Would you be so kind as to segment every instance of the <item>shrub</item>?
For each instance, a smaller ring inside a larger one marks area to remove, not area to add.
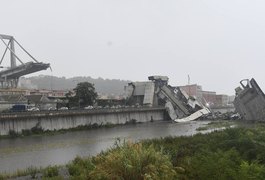
[[[111,150],[106,153],[96,156],[94,160],[96,165],[94,170],[91,171],[90,176],[93,179],[135,179],[139,180],[144,179],[166,179],[168,180],[176,178],[176,173],[171,162],[170,163],[169,157],[165,155],[160,151],[156,151],[153,146],[145,147],[140,143],[133,144],[128,142],[121,146],[119,145],[115,148]]]
[[[89,174],[94,168],[95,167],[91,160],[91,158],[85,158],[77,157],[73,160],[74,161],[67,166],[68,168],[69,174],[74,177],[81,179],[89,179]]]
[[[32,134],[31,130],[29,130],[23,129],[22,131],[22,135],[27,136],[31,135]]]
[[[189,171],[188,173],[189,178],[192,179],[236,179],[238,170],[241,163],[241,159],[237,151],[233,149],[232,149],[228,151],[223,151],[219,150],[216,152],[205,151],[204,153],[199,153],[194,155],[190,160],[190,165],[185,167]]]
[[[256,162],[250,163],[250,164],[247,162],[243,161],[241,165],[240,164],[239,176],[238,174],[238,179],[258,179],[262,180],[265,179],[265,169],[264,165],[259,164]]]
[[[125,124],[137,124],[137,120],[135,119],[130,119],[130,120],[125,122]]]
[[[53,177],[54,177],[58,176],[59,172],[58,171],[58,167],[56,166],[48,166],[48,167],[44,169],[43,174],[43,176],[48,178]]]
[[[36,126],[32,128],[31,129],[32,134],[40,134],[44,132],[43,128]]]
[[[18,135],[18,133],[13,130],[9,130],[9,136],[12,137],[17,137]]]

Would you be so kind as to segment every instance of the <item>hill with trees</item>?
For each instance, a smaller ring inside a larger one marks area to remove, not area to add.
[[[126,80],[114,79],[107,79],[99,78],[95,79],[88,76],[89,77],[81,77],[81,76],[69,78],[52,76],[41,75],[39,76],[28,77],[26,78],[24,77],[20,79],[20,86],[26,88],[38,89],[67,90],[71,90],[75,88],[78,83],[83,82],[88,82],[94,84],[96,91],[101,94],[116,95],[120,95],[124,93],[124,86],[128,84],[131,81]]]

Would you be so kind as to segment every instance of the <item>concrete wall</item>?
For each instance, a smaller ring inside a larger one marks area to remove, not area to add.
[[[137,122],[146,122],[164,120],[165,108],[133,108],[131,109],[112,109],[108,110],[104,109],[100,110],[66,111],[58,111],[36,112],[32,112],[5,114],[0,115],[0,135],[5,135],[9,134],[9,131],[14,131],[20,134],[24,130],[29,130],[35,127],[41,128],[44,130],[54,130],[75,128],[79,126],[91,125],[96,124],[100,125],[111,124],[124,124],[133,120]]]

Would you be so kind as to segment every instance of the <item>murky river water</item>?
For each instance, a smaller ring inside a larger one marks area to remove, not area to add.
[[[19,138],[5,139],[0,140],[0,173],[5,172],[13,172],[19,169],[25,169],[30,166],[37,167],[44,167],[50,165],[58,165],[65,164],[77,156],[87,156],[94,155],[112,146],[117,138],[134,141],[145,139],[157,138],[169,136],[174,136],[191,135],[197,133],[196,129],[210,122],[208,121],[196,121],[184,123],[174,123],[170,121],[160,121],[162,122],[145,123],[141,124],[120,126],[109,128],[101,128],[92,130],[69,132],[63,134],[36,136],[32,136]]]

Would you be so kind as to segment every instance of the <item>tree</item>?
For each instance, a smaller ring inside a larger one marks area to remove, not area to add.
[[[75,92],[75,96],[73,98],[74,101],[78,103],[80,107],[84,107],[89,105],[93,105],[95,103],[97,96],[98,96],[96,91],[95,90],[94,84],[92,84],[88,82],[81,82],[80,84],[79,82],[74,90]]]

